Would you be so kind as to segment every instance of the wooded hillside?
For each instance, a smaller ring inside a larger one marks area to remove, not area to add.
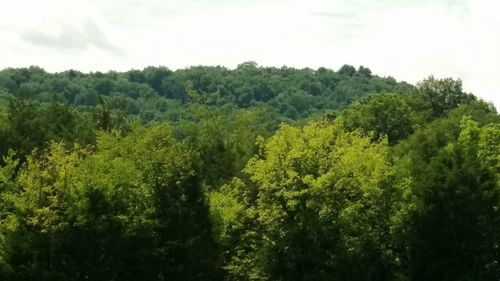
[[[368,68],[345,65],[338,70],[261,67],[250,61],[233,68],[199,66],[173,71],[161,66],[123,72],[83,73],[73,70],[51,74],[38,67],[0,70],[0,280],[251,280],[255,281],[278,280],[496,280],[500,279],[500,117],[493,106],[463,91],[461,80],[426,78],[416,85],[373,74]]]

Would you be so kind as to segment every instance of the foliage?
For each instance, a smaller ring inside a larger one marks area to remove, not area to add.
[[[56,279],[87,280],[136,280],[140,278],[163,280],[212,280],[217,274],[217,259],[214,255],[210,237],[208,215],[192,166],[192,157],[188,148],[174,140],[170,128],[163,126],[155,126],[149,129],[136,128],[125,138],[112,133],[103,133],[99,136],[95,153],[77,147],[68,152],[62,144],[52,144],[48,152],[39,157],[34,154],[28,157],[13,184],[17,186],[17,192],[7,198],[15,205],[12,211],[17,221],[16,227],[10,231],[8,258],[14,273],[12,280],[52,280]],[[7,224],[10,217],[6,216],[2,221]]]
[[[200,66],[172,71],[163,66],[125,72],[83,73],[73,70],[51,74],[38,67],[1,70],[0,80],[0,280],[245,280],[249,281],[292,280],[500,280],[500,116],[493,106],[463,91],[461,80],[428,78],[414,86],[372,73],[369,68],[344,65],[337,72],[326,68],[306,69],[263,67],[247,61],[234,69]]]

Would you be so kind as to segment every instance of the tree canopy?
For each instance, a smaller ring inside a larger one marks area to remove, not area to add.
[[[344,65],[337,71],[324,68],[314,69],[262,67],[248,61],[235,68],[197,66],[173,71],[161,66],[123,72],[83,73],[73,70],[51,74],[38,67],[1,70],[0,80],[0,280],[48,280],[245,280],[249,281],[300,280],[407,280],[496,280],[500,279],[500,116],[493,106],[462,90],[461,80],[425,78],[415,86],[373,74],[369,68]]]

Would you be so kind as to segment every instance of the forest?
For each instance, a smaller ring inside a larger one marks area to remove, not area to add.
[[[260,66],[254,62],[245,62],[232,69],[220,66],[197,66],[173,71],[163,66],[140,70],[83,73],[74,69],[52,74],[38,67],[0,69],[0,280],[15,281],[101,280],[111,281],[144,280],[303,281],[314,280],[463,281],[500,279],[500,116],[493,105],[463,90],[461,80],[429,76],[414,85],[372,73],[368,67],[344,65],[339,70]]]

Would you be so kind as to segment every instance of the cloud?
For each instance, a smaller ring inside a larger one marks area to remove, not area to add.
[[[29,30],[22,32],[20,36],[23,40],[36,46],[55,48],[62,50],[85,50],[92,46],[109,52],[119,56],[125,56],[126,52],[109,41],[104,33],[93,21],[87,20],[80,26],[71,25],[64,23],[61,26],[60,31],[56,34],[52,34],[35,30]]]

